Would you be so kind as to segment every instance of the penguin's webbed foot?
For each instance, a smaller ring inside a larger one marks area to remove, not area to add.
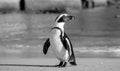
[[[67,64],[67,62],[62,62],[62,61],[57,65],[55,66],[58,67],[65,67]]]

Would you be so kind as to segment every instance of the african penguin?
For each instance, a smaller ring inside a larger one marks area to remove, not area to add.
[[[56,22],[54,26],[51,30],[49,37],[44,44],[43,49],[43,53],[46,54],[47,54],[48,49],[51,45],[51,47],[53,51],[53,52],[57,58],[60,62],[58,65],[55,66],[59,67],[64,67],[68,64],[66,63],[70,63],[72,65],[77,65],[76,62],[74,53],[72,44],[69,38],[64,31],[64,27],[65,23],[69,22],[68,21],[73,19],[75,17],[68,14],[61,14],[55,19],[55,23]]]

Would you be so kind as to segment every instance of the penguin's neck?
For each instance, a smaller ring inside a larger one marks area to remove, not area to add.
[[[61,23],[56,23],[55,27],[59,27],[64,33],[64,28],[65,22],[59,22]]]

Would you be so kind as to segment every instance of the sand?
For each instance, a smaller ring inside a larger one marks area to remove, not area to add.
[[[0,59],[0,71],[119,71],[120,69],[120,59],[114,58],[109,59],[111,58],[77,58],[77,66],[72,66],[68,64],[67,67],[63,68],[54,67],[54,65],[58,63],[57,59],[53,58],[46,58],[34,59],[28,58],[30,59],[26,58],[28,59],[24,58],[26,59]]]

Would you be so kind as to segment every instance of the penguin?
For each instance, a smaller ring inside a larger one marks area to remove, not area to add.
[[[75,16],[72,16],[68,14],[61,14],[57,16],[55,20],[56,23],[55,24],[53,28],[51,29],[49,37],[45,42],[43,48],[43,53],[46,55],[49,48],[51,45],[51,47],[53,51],[53,52],[57,58],[60,62],[58,65],[55,66],[59,67],[66,67],[67,63],[68,63],[74,66],[77,65],[76,62],[75,56],[74,53],[72,44],[69,38],[65,32],[64,31],[64,25],[69,21],[75,18],[73,17]]]

